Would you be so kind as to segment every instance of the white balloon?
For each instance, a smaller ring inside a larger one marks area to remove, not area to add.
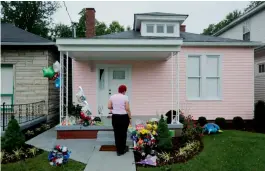
[[[60,64],[57,60],[53,65],[53,68],[54,72],[60,72]]]
[[[77,94],[76,95],[77,101],[80,103],[84,103],[85,100],[86,102],[86,98],[83,91],[82,87],[79,86],[79,89]]]
[[[90,107],[88,103],[86,103],[86,105],[82,107],[81,111],[82,109],[82,113],[83,112],[88,115],[91,115],[92,114],[91,111]]]

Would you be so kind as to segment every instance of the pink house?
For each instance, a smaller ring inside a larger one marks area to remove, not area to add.
[[[128,87],[128,94],[131,106],[132,115],[153,115],[165,113],[169,110],[174,109],[174,110],[181,109],[186,113],[193,115],[196,119],[201,116],[205,116],[209,120],[213,120],[217,117],[223,117],[229,120],[236,116],[240,116],[244,119],[253,119],[254,93],[254,49],[259,43],[246,41],[223,38],[190,33],[185,32],[185,26],[181,24],[187,19],[188,15],[155,12],[149,13],[135,14],[134,19],[133,30],[124,32],[100,36],[95,36],[95,10],[92,8],[86,8],[86,38],[67,38],[57,39],[56,43],[61,54],[61,60],[63,55],[72,59],[72,80],[66,80],[66,82],[72,81],[73,91],[73,95],[75,95],[80,85],[83,88],[92,110],[93,115],[97,115],[99,110],[104,115],[108,115],[107,102],[110,95],[117,92],[117,87],[121,84],[126,84]],[[68,90],[66,90],[66,101],[68,101]]]

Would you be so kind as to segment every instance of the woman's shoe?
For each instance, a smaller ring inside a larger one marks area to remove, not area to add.
[[[125,154],[125,152],[123,153],[118,153],[117,151],[117,156],[120,156]]]

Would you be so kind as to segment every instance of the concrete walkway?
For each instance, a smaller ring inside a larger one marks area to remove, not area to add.
[[[49,152],[54,146],[58,144],[60,145],[67,146],[72,153],[70,158],[77,161],[87,164],[85,171],[119,171],[117,170],[126,171],[137,171],[134,163],[134,159],[133,152],[131,151],[122,156],[117,156],[115,152],[105,152],[99,151],[100,147],[96,141],[96,140],[83,139],[63,140],[56,140],[56,132],[54,128],[53,128],[41,134],[26,142],[26,143]]]
[[[134,155],[132,151],[129,152],[124,155],[120,156],[117,156],[116,152],[105,152],[99,151],[100,146],[97,146],[93,154],[89,160],[85,169],[85,171],[136,171],[136,167],[134,163]]]

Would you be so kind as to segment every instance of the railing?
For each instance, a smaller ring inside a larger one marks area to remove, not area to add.
[[[1,106],[1,123],[2,131],[4,131],[8,124],[9,120],[11,120],[11,116],[13,115],[18,122],[20,124],[31,121],[33,120],[41,117],[44,116],[44,111],[45,101],[39,101],[39,102],[24,104],[15,104],[9,105],[11,104],[5,104],[5,101]]]

